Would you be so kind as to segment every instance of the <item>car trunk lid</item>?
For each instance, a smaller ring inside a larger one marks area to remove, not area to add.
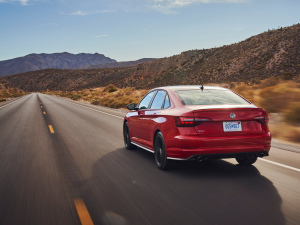
[[[248,108],[242,107],[218,107],[220,108],[212,107],[200,107],[203,109],[194,110],[193,113],[195,120],[201,120],[201,118],[207,118],[210,120],[202,122],[195,126],[195,129],[198,135],[203,136],[232,136],[245,135],[258,134],[262,133],[266,131],[266,124],[263,123],[265,119],[266,115],[265,111],[259,108],[255,107],[247,107]]]

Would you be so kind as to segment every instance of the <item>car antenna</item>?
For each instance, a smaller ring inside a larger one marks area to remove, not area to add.
[[[202,86],[200,88],[203,92],[204,88],[203,84],[202,83]]]

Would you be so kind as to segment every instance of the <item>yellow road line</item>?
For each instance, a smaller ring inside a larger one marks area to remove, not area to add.
[[[46,113],[44,110],[43,112],[44,116]]]
[[[75,206],[80,219],[82,225],[93,225],[93,222],[91,218],[87,209],[83,200],[79,198],[75,199],[74,200]]]
[[[52,125],[48,125],[49,127],[50,132],[53,133],[54,133],[54,129],[53,129]]]

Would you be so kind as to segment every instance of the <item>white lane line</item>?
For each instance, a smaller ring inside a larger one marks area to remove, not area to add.
[[[5,107],[16,102],[20,100],[24,97],[26,96],[24,96],[19,99],[5,105],[0,107],[0,109]]]
[[[108,115],[114,117],[118,118],[123,120],[123,117],[121,117],[108,113],[95,109],[81,105],[76,103],[70,102],[71,101],[60,99],[67,102],[71,104],[77,105],[81,107],[89,109],[95,111]]]
[[[279,163],[275,162],[260,158],[258,158],[258,159],[268,163],[276,165],[282,167],[293,170],[299,172],[300,172],[300,169],[289,166]]]

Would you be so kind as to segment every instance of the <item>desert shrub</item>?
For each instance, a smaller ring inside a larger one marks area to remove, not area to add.
[[[300,90],[296,88],[294,88],[294,83],[292,82],[288,82],[286,83],[278,84],[278,85],[265,88],[260,91],[260,95],[261,99],[259,102],[259,105],[266,109],[268,113],[273,112],[283,112],[286,108],[287,110],[288,106],[294,102],[300,102]]]
[[[65,91],[63,92],[61,92],[60,96],[63,97],[72,98],[72,96],[73,94],[69,92]]]
[[[235,88],[235,84],[231,82],[229,85],[230,90],[231,89]]]
[[[280,82],[280,79],[277,77],[272,76],[272,77],[269,78],[264,80],[260,83],[259,87],[262,88],[273,86],[274,86]]]
[[[285,80],[289,80],[293,79],[294,75],[290,72],[283,72],[282,74],[282,78]]]
[[[111,88],[111,90],[110,88],[108,92],[111,93],[117,91],[117,89],[115,88]]]
[[[117,101],[113,103],[112,103],[111,107],[114,108],[126,108],[127,104],[125,102],[121,101]]]
[[[261,80],[259,79],[252,79],[251,82],[253,84],[260,84],[261,82]]]
[[[292,128],[294,129],[291,129],[288,135],[288,139],[291,141],[298,142],[300,142],[300,130],[296,128]]]
[[[126,87],[124,90],[124,94],[127,95],[131,95],[135,90],[135,88],[133,87]]]
[[[295,77],[295,80],[298,84],[300,81],[300,74],[299,74]],[[300,87],[300,86],[299,85],[299,87]]]
[[[146,95],[147,92],[148,94],[149,90],[141,90],[140,92],[139,90],[139,95],[136,97],[139,98],[141,101],[140,97],[141,98]]]
[[[271,97],[264,97],[260,99],[259,104],[259,105],[269,113],[274,113],[279,111],[277,105],[275,103],[275,99]]]
[[[235,92],[240,93],[246,90],[247,88],[248,90],[248,86],[244,84],[239,84],[241,85],[236,86],[234,89]]]
[[[291,124],[299,124],[300,122],[300,102],[292,104],[289,108],[289,110],[287,110],[284,114],[285,121]]]
[[[78,94],[73,94],[71,97],[71,99],[76,101],[80,99],[82,96]]]
[[[140,99],[129,98],[126,103],[126,106],[131,103],[136,103],[140,101]]]
[[[103,91],[103,92],[107,92],[111,93],[117,91],[117,88],[112,84],[110,84],[104,88]]]
[[[99,101],[99,105],[105,106],[106,107],[110,107],[114,104],[115,100],[115,98],[108,97],[106,98],[101,98]]]
[[[124,91],[123,90],[119,90],[115,93],[115,97],[120,97],[124,96]]]
[[[248,100],[252,102],[253,102],[253,100],[255,89],[253,89],[253,88],[249,86],[244,84],[241,84],[232,89],[236,92]]]
[[[100,101],[98,100],[93,99],[91,102],[91,104],[95,105],[99,105]]]

